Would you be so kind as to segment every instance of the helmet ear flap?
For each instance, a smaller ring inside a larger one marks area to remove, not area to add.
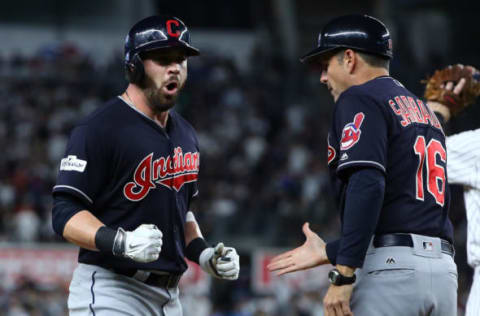
[[[127,78],[130,83],[138,84],[143,80],[144,74],[144,68],[143,63],[138,53],[133,56],[134,57],[130,60],[131,61],[126,63],[125,68],[126,66],[126,74]]]

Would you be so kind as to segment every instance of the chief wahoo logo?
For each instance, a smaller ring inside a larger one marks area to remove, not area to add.
[[[355,145],[359,141],[361,133],[360,128],[362,124],[365,117],[364,113],[360,112],[355,115],[353,122],[346,124],[342,131],[341,146],[340,150],[345,150],[349,149]]]

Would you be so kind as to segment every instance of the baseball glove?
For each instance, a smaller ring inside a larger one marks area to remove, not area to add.
[[[428,101],[436,101],[448,107],[453,116],[461,111],[467,106],[475,102],[475,100],[480,94],[480,74],[478,70],[471,66],[464,66],[460,64],[452,65],[440,70],[436,70],[433,76],[423,81],[426,85],[424,96]],[[465,80],[465,84],[457,92],[458,83],[463,77]]]

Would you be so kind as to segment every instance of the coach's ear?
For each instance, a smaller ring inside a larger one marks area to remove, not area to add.
[[[348,74],[352,74],[354,71],[357,65],[358,59],[358,55],[351,49],[345,49],[343,53],[343,66],[346,70]]]

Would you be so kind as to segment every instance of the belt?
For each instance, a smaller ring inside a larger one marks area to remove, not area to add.
[[[164,274],[160,274],[153,272],[141,270],[131,269],[113,269],[112,271],[118,274],[133,278],[137,280],[152,286],[160,287],[165,288],[176,288],[178,285],[182,275],[170,274],[168,273]]]
[[[383,235],[376,235],[373,241],[373,245],[375,248],[384,247],[396,246],[413,247],[414,245],[413,240],[410,234],[385,234]],[[441,251],[444,253],[454,257],[455,251],[453,245],[448,241],[441,239]]]

